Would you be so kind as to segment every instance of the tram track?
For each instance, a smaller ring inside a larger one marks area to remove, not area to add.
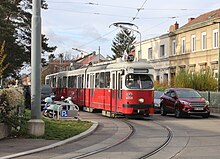
[[[103,147],[99,149],[86,153],[76,156],[70,159],[79,159],[91,156],[95,154],[100,153],[116,146],[121,144],[122,143],[126,141],[132,136],[133,136],[136,130],[134,126],[127,121],[123,120],[122,121],[128,125],[130,129],[130,131],[124,138],[113,144],[109,145],[105,147]]]
[[[173,137],[173,133],[171,129],[169,127],[157,122],[153,122],[159,125],[168,131],[167,140],[166,138],[165,142],[158,147],[152,151],[136,159],[145,159],[150,157],[156,154],[157,153],[158,153],[163,149],[169,144]]]
[[[123,119],[121,121],[125,122],[130,128],[130,130],[131,130],[129,134],[121,140],[116,143],[113,144],[90,152],[76,156],[70,159],[77,159],[86,158],[93,155],[104,152],[105,151],[109,149],[119,145],[127,141],[131,137],[135,134],[136,131],[135,126],[133,126],[131,121]],[[169,127],[158,122],[153,121],[153,123],[154,123],[160,126],[165,129],[168,133],[167,132],[166,140],[160,145],[155,149],[152,151],[148,152],[148,153],[141,156],[135,159],[146,159],[158,153],[168,145],[171,141],[173,137],[173,133],[171,129]]]

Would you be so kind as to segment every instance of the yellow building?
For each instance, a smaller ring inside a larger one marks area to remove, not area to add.
[[[188,23],[181,27],[176,22],[174,25],[170,26],[169,33],[156,37],[146,40],[142,41],[142,53],[141,57],[146,59],[154,66],[155,70],[155,74],[154,79],[162,83],[162,82],[166,82],[170,83],[172,78],[176,73],[182,69],[188,70],[192,72],[203,70],[207,68],[211,68],[216,78],[218,75],[218,65],[220,50],[219,38],[220,26],[220,9],[218,9],[201,15],[196,18],[189,18]],[[135,47],[136,53],[139,48],[138,42]]]
[[[203,70],[207,68],[211,68],[215,74],[218,72],[218,65],[219,45],[219,41],[220,19],[220,9],[219,9],[201,15],[196,18],[189,18],[187,24],[176,30],[170,33],[170,42],[171,50],[169,58],[170,63],[170,67],[172,68],[171,72],[177,72],[182,69],[188,70],[192,72]]]

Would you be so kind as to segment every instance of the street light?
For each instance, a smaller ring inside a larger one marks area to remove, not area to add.
[[[123,28],[121,29],[129,30],[137,32],[140,36],[140,52],[139,52],[141,56],[142,51],[141,44],[141,35],[140,31],[137,30],[132,28],[129,28],[123,25],[127,25],[131,27],[134,26],[138,29],[138,28],[135,24],[126,22],[116,22],[118,23],[114,23],[110,25],[109,27],[112,25],[114,25],[116,27]],[[138,55],[138,61],[140,58],[138,53]]]

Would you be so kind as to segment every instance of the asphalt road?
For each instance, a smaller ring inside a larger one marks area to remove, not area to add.
[[[131,136],[120,144],[109,148],[84,158],[89,159],[139,159],[146,154],[160,147],[167,140],[168,132],[166,128],[169,128],[172,133],[172,138],[163,148],[148,158],[155,159],[219,159],[220,153],[220,117],[211,117],[206,119],[198,117],[192,117],[176,119],[173,115],[161,116],[158,113],[145,120],[126,120],[132,125],[134,129],[132,136]],[[78,141],[73,142],[56,148],[33,154],[27,156],[17,157],[17,159],[49,159],[47,158],[56,159],[67,159],[77,158],[78,155],[86,153],[111,145],[116,142],[121,140],[130,133],[131,130],[122,119],[113,119],[90,113],[82,113],[84,120],[91,120],[99,122],[99,126],[95,132],[89,136]]]

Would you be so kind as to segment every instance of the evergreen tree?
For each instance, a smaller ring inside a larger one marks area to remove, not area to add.
[[[128,53],[127,54],[133,50],[135,48],[133,44],[135,43],[135,41],[136,37],[131,33],[131,31],[124,29],[120,31],[116,36],[113,41],[111,50],[113,51],[115,55],[113,55],[113,59],[118,58],[123,56],[124,52]]]
[[[4,64],[9,63],[10,65],[6,71],[5,70],[4,75],[5,77],[10,75],[12,76],[16,76],[20,69],[23,65],[23,63],[30,63],[31,59],[31,21],[32,13],[31,15],[32,4],[32,0],[1,0],[0,7],[0,42],[1,44],[4,40],[5,42],[5,51],[8,55],[4,61]],[[48,39],[43,34],[42,36],[42,53],[47,52],[51,52],[55,51],[56,47],[49,47],[47,43]],[[47,5],[44,0],[42,0],[42,8],[47,9]]]

